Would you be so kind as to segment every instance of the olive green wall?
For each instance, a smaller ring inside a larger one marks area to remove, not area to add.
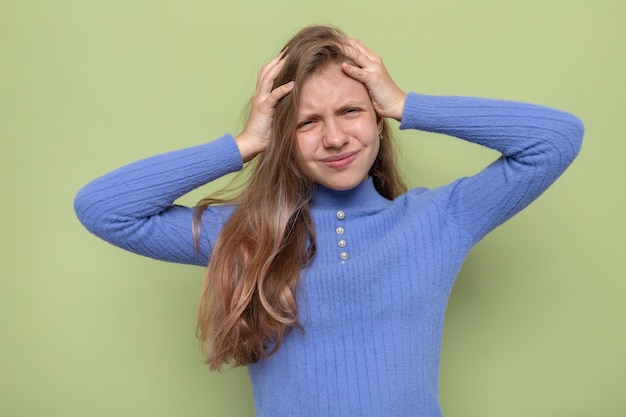
[[[257,70],[297,28],[312,23],[332,23],[366,42],[384,58],[390,72],[404,89],[425,93],[486,96],[534,102],[571,111],[586,121],[587,133],[582,153],[565,175],[531,207],[482,241],[470,255],[453,293],[447,317],[440,385],[442,407],[447,417],[614,416],[626,410],[626,336],[625,185],[626,33],[624,1],[535,0],[361,1],[171,1],[155,0],[59,1],[0,0],[0,114],[2,215],[0,219],[0,416],[252,416],[251,390],[244,370],[212,375],[202,365],[194,335],[196,295],[204,272],[199,268],[165,264],[126,253],[90,236],[75,219],[72,208],[73,193],[89,180],[124,163],[159,152],[200,143],[240,127],[240,113],[252,91]],[[476,171],[494,157],[493,153],[452,139],[416,132],[402,132],[403,162],[412,185],[434,186]],[[185,199],[190,204],[207,189]]]

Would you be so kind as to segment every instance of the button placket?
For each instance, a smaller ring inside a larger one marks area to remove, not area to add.
[[[343,226],[337,226],[335,230],[337,234],[340,238],[337,242],[338,247],[342,249],[346,247],[347,243],[343,237],[345,230]],[[346,216],[345,212],[343,210],[339,210],[336,214],[337,219],[340,221],[344,220]],[[342,250],[339,254],[340,259],[343,261],[347,260],[349,257],[348,251]]]

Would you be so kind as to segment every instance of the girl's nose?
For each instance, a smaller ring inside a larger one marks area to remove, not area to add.
[[[323,133],[323,142],[325,147],[332,148],[340,148],[344,146],[348,141],[348,136],[340,124],[335,122],[326,123]]]

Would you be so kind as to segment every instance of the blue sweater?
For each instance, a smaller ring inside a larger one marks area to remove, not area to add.
[[[371,179],[344,193],[318,186],[311,203],[318,250],[313,262],[302,272],[298,294],[298,308],[303,329],[291,330],[277,354],[248,367],[254,394],[256,416],[441,416],[438,398],[438,371],[445,309],[455,278],[467,253],[478,240],[537,198],[567,167],[578,153],[583,133],[582,123],[570,114],[534,105],[486,99],[408,95],[400,129],[410,128],[451,135],[498,150],[503,155],[478,174],[432,190],[418,187],[390,202],[376,192]],[[161,260],[206,266],[217,235],[234,208],[221,206],[211,207],[204,214],[200,256],[195,253],[191,231],[192,209],[173,205],[174,200],[195,188],[242,167],[241,157],[230,134],[209,143],[160,155],[125,166],[88,184],[76,197],[75,208],[82,223],[96,235],[127,250]]]

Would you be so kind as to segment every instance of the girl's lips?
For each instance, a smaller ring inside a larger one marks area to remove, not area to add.
[[[322,162],[328,167],[334,169],[340,169],[344,168],[348,166],[356,159],[358,152],[352,152],[326,158]]]

